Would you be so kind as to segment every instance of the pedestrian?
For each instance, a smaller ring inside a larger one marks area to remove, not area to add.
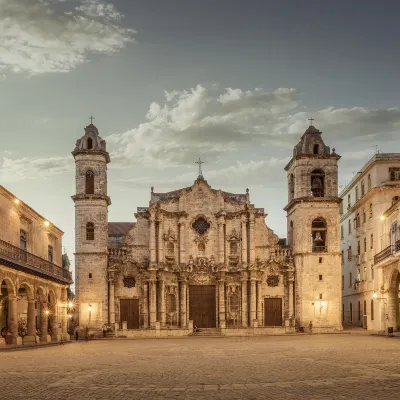
[[[79,338],[79,336],[78,327],[77,329],[76,327],[75,332],[75,338],[77,342]]]

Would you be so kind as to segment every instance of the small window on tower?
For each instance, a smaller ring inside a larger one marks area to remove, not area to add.
[[[313,170],[311,173],[311,193],[313,197],[324,197],[324,184],[325,174],[323,170],[317,169],[318,170]]]
[[[318,153],[319,155],[319,146],[318,144],[314,144],[313,149],[313,154],[317,155]]]
[[[93,143],[92,138],[88,138],[87,141],[87,149],[92,149],[93,147]]]
[[[94,224],[90,222],[86,224],[86,240],[94,240]]]
[[[86,173],[85,186],[85,190],[86,194],[94,194],[94,172],[90,170],[89,169]]]
[[[319,263],[321,264],[323,262],[323,258],[321,257],[319,257]]]
[[[89,273],[89,279],[93,278],[92,277],[92,273]]]
[[[323,279],[322,275],[319,275],[319,280],[322,281]]]

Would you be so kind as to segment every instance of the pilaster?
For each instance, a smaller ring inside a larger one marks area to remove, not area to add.
[[[248,280],[248,276],[247,272],[243,271],[242,270],[241,279],[241,301],[242,323],[242,327],[247,327],[248,325],[248,303],[247,298],[248,300],[247,292]]]

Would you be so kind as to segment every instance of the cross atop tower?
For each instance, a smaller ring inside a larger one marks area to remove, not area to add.
[[[89,119],[91,120],[91,124],[93,124],[93,120],[96,118],[92,116],[92,113],[91,116]]]
[[[205,163],[199,158],[199,160],[194,163],[198,164],[199,168],[199,176],[203,176],[202,173],[202,171],[201,164]]]
[[[313,125],[314,118],[309,118],[308,120],[310,121],[310,125]]]

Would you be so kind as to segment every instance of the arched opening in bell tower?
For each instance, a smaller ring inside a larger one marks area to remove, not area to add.
[[[89,170],[86,172],[85,189],[85,193],[88,194],[94,194],[94,175],[93,171]]]
[[[316,169],[311,172],[311,192],[313,197],[324,197],[324,188],[325,174],[323,170],[319,169]]]
[[[312,235],[312,251],[315,252],[325,252],[327,251],[326,242],[327,230],[327,226],[326,221],[322,218],[317,218],[312,221],[311,231]]]
[[[92,138],[88,138],[87,141],[87,149],[92,149],[93,147],[93,143]]]

